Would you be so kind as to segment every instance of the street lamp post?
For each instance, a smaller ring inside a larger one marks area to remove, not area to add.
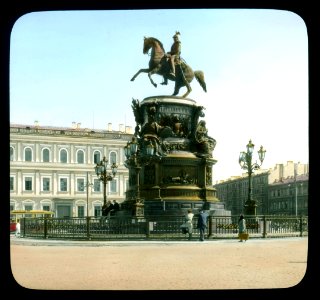
[[[126,157],[125,166],[130,169],[131,168],[135,170],[135,194],[133,206],[133,216],[140,217],[144,216],[144,207],[143,200],[140,195],[140,172],[142,166],[150,164],[153,160],[155,161],[160,158],[154,155],[155,149],[150,140],[145,146],[144,151],[141,150],[138,142],[136,138],[137,137],[133,137],[131,142],[128,142],[124,149]]]
[[[299,215],[298,214],[298,200],[297,202],[298,194],[297,178],[297,165],[295,162],[294,167],[294,177],[295,193],[295,216]],[[300,163],[299,161],[298,164]]]
[[[95,167],[95,171],[99,179],[99,180],[103,182],[103,205],[105,206],[107,202],[106,186],[107,186],[108,181],[112,181],[115,176],[117,172],[117,167],[118,167],[114,162],[111,166],[111,171],[113,172],[109,173],[107,171],[107,165],[108,161],[105,156]]]
[[[93,185],[93,184],[89,182],[89,174],[87,171],[86,178],[86,182],[85,187],[86,187],[87,203],[87,217],[89,217],[89,187]]]
[[[89,187],[93,185],[92,183],[89,183],[89,176],[87,171],[86,178],[86,184],[85,184],[87,196],[87,214],[86,218],[87,224],[87,239],[90,240],[90,224],[89,207]]]
[[[250,140],[246,147],[247,147],[247,151],[245,153],[244,151],[240,152],[239,161],[239,163],[242,169],[247,170],[248,176],[249,185],[248,186],[248,198],[245,203],[244,208],[245,206],[245,214],[248,215],[256,215],[256,209],[257,205],[255,200],[253,200],[252,185],[252,175],[254,171],[260,169],[261,166],[265,157],[265,155],[266,149],[265,151],[261,145],[259,152],[258,150],[258,152],[260,163],[260,164],[256,163],[258,162],[252,163],[252,156],[254,148],[254,143],[253,145],[251,140]]]

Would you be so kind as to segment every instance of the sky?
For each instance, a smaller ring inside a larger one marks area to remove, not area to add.
[[[119,123],[134,128],[135,122],[131,104],[133,98],[141,101],[145,98],[160,95],[172,95],[175,83],[170,80],[167,86],[160,85],[162,77],[153,74],[153,79],[159,86],[154,87],[145,73],[140,74],[135,81],[129,81],[139,69],[148,67],[150,57],[142,53],[144,37],[155,37],[161,41],[166,51],[170,51],[175,32],[179,30],[182,48],[181,56],[193,70],[203,70],[207,87],[206,94],[195,78],[191,83],[192,92],[187,96],[206,108],[204,119],[210,136],[217,141],[213,156],[218,162],[213,166],[213,183],[246,173],[238,163],[239,153],[245,150],[250,138],[255,146],[253,160],[258,160],[257,152],[261,145],[267,150],[262,169],[274,168],[276,164],[285,164],[289,161],[309,163],[309,139],[308,38],[306,25],[300,16],[291,11],[267,9],[152,9],[144,10],[51,11],[33,12],[21,16],[15,23],[12,29],[10,44],[10,99],[10,123],[32,125],[38,120],[40,126],[71,127],[73,122],[80,123],[82,128],[105,129],[110,122],[114,130],[119,130]],[[178,95],[183,96],[186,90],[184,86]]]

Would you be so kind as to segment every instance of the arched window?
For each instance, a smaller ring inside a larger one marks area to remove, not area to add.
[[[84,163],[84,151],[82,150],[78,150],[77,155],[77,163],[82,164]]]
[[[117,161],[117,156],[116,152],[112,151],[111,153],[110,151],[110,158],[109,163],[112,165],[114,162],[116,165]]]
[[[68,159],[68,154],[66,150],[65,149],[61,149],[60,154],[60,162],[63,163],[67,163]]]
[[[50,160],[50,154],[49,149],[43,149],[42,154],[42,161],[45,162],[49,162]]]
[[[10,147],[10,161],[13,161],[14,159],[14,148],[12,147]]]
[[[24,154],[25,156],[25,161],[31,162],[32,160],[32,149],[30,148],[25,148]]]
[[[101,155],[100,151],[94,151],[94,157],[93,155],[94,161],[95,165],[96,164],[100,162],[101,160]]]

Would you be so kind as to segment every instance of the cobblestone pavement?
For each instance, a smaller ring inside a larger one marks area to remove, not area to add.
[[[308,238],[260,239],[250,239],[246,242],[240,243],[236,240],[181,241],[177,242],[169,241],[69,241],[31,240],[12,236],[10,243],[11,269],[16,282],[23,287],[30,289],[59,290],[185,290],[256,289],[268,289],[293,287],[303,280],[307,268]]]

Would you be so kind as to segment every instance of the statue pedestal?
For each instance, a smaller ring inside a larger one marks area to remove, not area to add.
[[[134,198],[138,184],[141,197],[144,201],[144,207],[136,206],[134,210],[134,215],[142,214],[146,215],[175,214],[181,215],[186,213],[188,209],[199,210],[204,208],[210,211],[223,210],[224,206],[216,196],[216,191],[212,185],[212,168],[217,161],[212,156],[216,141],[208,135],[204,120],[199,120],[204,116],[203,107],[197,105],[195,100],[171,96],[156,96],[145,98],[141,103],[135,100],[132,105],[137,124],[135,136],[139,147],[138,153],[140,170],[138,180],[134,164],[126,164],[129,169],[129,186],[124,204]],[[151,144],[155,152],[152,158],[146,156],[147,149]]]

